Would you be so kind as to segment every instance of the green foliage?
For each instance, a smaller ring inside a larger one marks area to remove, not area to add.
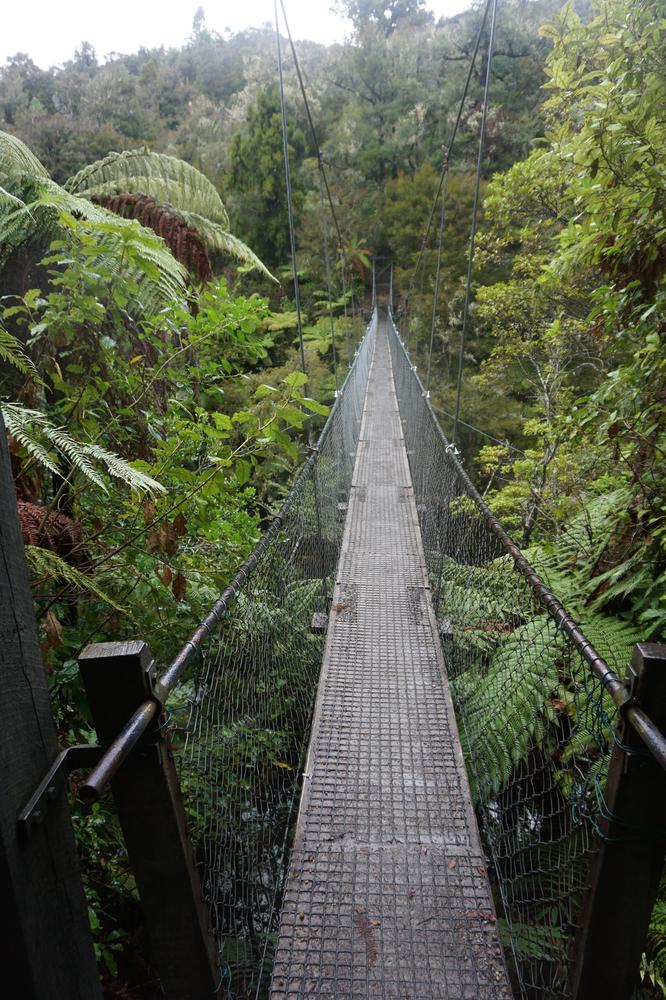
[[[644,971],[644,985],[653,987],[660,992],[656,995],[666,996],[666,879],[662,877],[658,897],[653,910],[648,931]]]
[[[27,563],[33,577],[39,587],[56,582],[62,587],[63,583],[76,590],[92,595],[122,614],[127,614],[127,609],[122,607],[88,574],[82,572],[55,553],[47,549],[31,545],[25,545],[24,550]]]
[[[174,159],[128,154],[83,173],[69,191],[51,181],[23,143],[6,136],[8,197],[0,200],[0,230],[5,236],[0,357],[2,361],[2,410],[11,443],[24,530],[33,542],[26,550],[60,736],[63,744],[94,741],[74,657],[88,641],[146,635],[159,662],[167,662],[205,614],[257,539],[261,523],[293,475],[311,425],[329,412],[324,403],[305,395],[305,377],[290,370],[294,352],[286,349],[280,365],[267,374],[275,335],[266,330],[268,301],[256,295],[240,296],[222,279],[188,292],[183,270],[161,240],[137,223],[113,215],[91,201],[95,182],[111,191],[113,171],[122,189],[132,175],[140,190],[164,170],[162,194],[179,201],[183,218],[204,230],[211,244],[253,264],[258,260],[227,231],[223,205],[204,176]],[[74,810],[96,950],[108,977],[122,976],[122,964],[138,914],[117,822],[106,808],[88,813],[77,803]],[[258,735],[253,726],[245,741],[254,739],[278,761],[291,736],[269,718]],[[29,260],[27,275],[17,273],[17,264]]]
[[[261,90],[248,111],[243,130],[234,136],[230,151],[230,180],[234,194],[232,201],[235,222],[248,236],[249,241],[272,266],[288,259],[288,232],[286,208],[286,183],[284,169],[280,103],[277,87],[273,85]],[[290,120],[288,124],[290,168],[292,176],[292,194],[296,212],[303,205],[303,184],[301,167],[306,151],[305,134]]]
[[[477,672],[468,670],[459,677],[453,686],[457,709],[465,720],[461,738],[463,749],[470,766],[470,782],[474,800],[486,802],[497,795],[507,784],[517,766],[526,759],[531,748],[541,746],[553,715],[549,700],[558,683],[557,662],[562,649],[562,641],[549,627],[546,618],[537,618],[511,632],[491,655],[487,666]],[[527,652],[536,646],[540,650],[537,658]]]
[[[226,228],[229,222],[225,207],[214,185],[198,170],[185,162],[174,157],[145,150],[134,149],[112,154],[85,167],[64,184],[67,191],[90,198],[94,195],[125,192],[147,193],[181,211],[204,217]]]
[[[664,224],[666,141],[660,110],[666,98],[663,72],[666,32],[657,4],[604,0],[597,15],[585,24],[569,4],[544,32],[554,45],[546,64],[548,129],[544,145],[490,184],[485,202],[486,224],[480,243],[481,263],[510,271],[507,277],[478,290],[478,316],[492,339],[477,385],[495,387],[524,406],[526,455],[510,462],[486,450],[487,470],[494,480],[490,506],[522,532],[525,543],[536,536],[569,553],[559,569],[577,579],[576,593],[592,609],[634,618],[645,635],[661,635],[666,624],[664,589],[666,571],[664,507],[665,463],[663,312],[665,292]]]
[[[45,414],[37,410],[24,407],[19,404],[6,402],[1,407],[6,430],[25,448],[28,455],[48,470],[57,474],[63,473],[62,466],[53,452],[59,452],[71,469],[79,472],[108,494],[107,485],[95,467],[95,463],[102,466],[109,475],[129,485],[133,489],[153,495],[164,491],[164,487],[151,477],[134,468],[120,457],[93,442],[83,442],[74,440],[63,427],[55,427]]]
[[[37,377],[37,372],[29,357],[23,351],[21,343],[11,334],[0,326],[0,362],[10,365],[22,374],[26,376]]]
[[[176,211],[184,221],[195,229],[211,247],[264,272],[269,273],[256,255],[239,239],[229,232],[229,220],[226,209],[215,187],[201,172],[184,161],[171,156],[145,150],[128,150],[121,153],[112,153],[103,159],[87,166],[65,183],[66,191],[90,199],[127,192],[148,194]]]

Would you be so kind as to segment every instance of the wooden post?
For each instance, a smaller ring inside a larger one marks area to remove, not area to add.
[[[219,958],[189,838],[178,778],[169,744],[159,720],[138,743],[110,784],[124,835],[131,867],[135,877],[155,961],[167,996],[184,1000],[200,1000],[217,996],[220,988]],[[152,657],[146,643],[135,641],[89,645],[81,654],[79,662],[99,740],[103,744],[111,743],[138,706],[151,697],[154,677]]]
[[[666,774],[649,754],[630,724],[620,718],[604,794],[605,814],[599,821],[601,835],[590,864],[590,884],[582,908],[580,929],[576,940],[570,991],[575,1000],[630,1000],[637,980],[641,954],[644,948],[647,928],[662,872],[666,847]],[[666,646],[646,643],[635,647],[629,674],[635,697],[662,732],[666,732]]]
[[[0,728],[0,894],[3,930],[0,936],[0,958],[5,995],[28,1000],[92,1000],[102,997],[66,795],[61,794],[52,801],[43,822],[34,828],[29,839],[17,838],[17,816],[59,753],[56,731],[39,647],[34,611],[23,550],[4,425],[0,416]]]

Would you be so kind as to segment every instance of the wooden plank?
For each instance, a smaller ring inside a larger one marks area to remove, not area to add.
[[[68,806],[64,794],[51,804],[44,822],[35,828],[29,840],[20,841],[17,835],[17,815],[58,753],[57,737],[38,642],[35,618],[19,526],[5,430],[0,416],[0,727],[0,896],[3,908],[3,932],[0,938],[3,984],[13,984],[8,994],[26,1000],[95,1000],[101,993]]]
[[[140,898],[152,951],[166,995],[178,1000],[196,1000],[217,995],[220,987],[219,958],[189,838],[178,778],[169,743],[160,724],[161,720],[139,742],[113,779],[111,786]],[[152,658],[146,644],[141,641],[92,644],[81,653],[79,662],[100,742],[106,744],[113,740],[139,705],[151,697],[153,681]]]
[[[646,750],[630,724],[620,719],[604,795],[605,813],[599,820],[600,836],[591,862],[589,888],[583,903],[579,933],[576,940],[570,991],[575,1000],[587,1000],[598,997],[608,1000],[630,1000],[637,982],[641,955],[645,945],[646,934],[663,867],[666,848],[666,774]],[[666,732],[666,646],[646,643],[635,646],[630,675],[634,696],[660,729]]]

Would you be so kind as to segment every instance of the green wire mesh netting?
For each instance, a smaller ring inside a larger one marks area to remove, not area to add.
[[[562,633],[490,526],[490,519],[440,428],[426,394],[391,320],[389,327],[393,369],[434,603],[477,815],[487,856],[515,994],[526,1000],[566,998],[572,948],[586,882],[588,861],[600,813],[604,783],[614,736],[615,706],[579,652]],[[617,672],[623,675],[633,638],[625,627],[608,619],[608,628],[593,623],[586,637]]]
[[[169,701],[176,729],[185,732],[178,755],[180,776],[205,895],[220,948],[222,984],[231,998],[264,996],[270,974],[292,822],[295,818],[323,649],[323,634],[343,530],[376,327],[375,318],[369,326],[316,447],[278,515],[219,604],[217,620],[198,649],[196,663]]]

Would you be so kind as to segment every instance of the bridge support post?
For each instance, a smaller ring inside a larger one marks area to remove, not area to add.
[[[17,818],[59,754],[58,739],[40,649],[17,512],[17,506],[4,425],[0,415],[0,664],[2,691],[0,702],[0,895],[2,902],[3,931],[0,935],[0,959],[6,995],[27,1000],[96,1000],[102,996],[66,794],[57,789],[20,837]]]
[[[123,832],[131,867],[135,877],[154,958],[167,996],[179,1000],[197,1000],[219,996],[220,982],[218,954],[189,838],[180,788],[169,739],[159,716],[153,728],[142,737],[110,784]],[[100,744],[107,745],[111,743],[140,704],[152,696],[154,675],[152,656],[144,641],[93,644],[87,647],[78,659]]]
[[[666,774],[651,756],[630,724],[620,717],[604,795],[597,848],[590,862],[589,885],[582,907],[580,925],[575,945],[570,991],[574,1000],[630,1000],[636,983],[648,925],[663,867],[666,848]],[[628,675],[634,696],[662,731],[666,731],[666,646],[646,643],[636,645]]]

